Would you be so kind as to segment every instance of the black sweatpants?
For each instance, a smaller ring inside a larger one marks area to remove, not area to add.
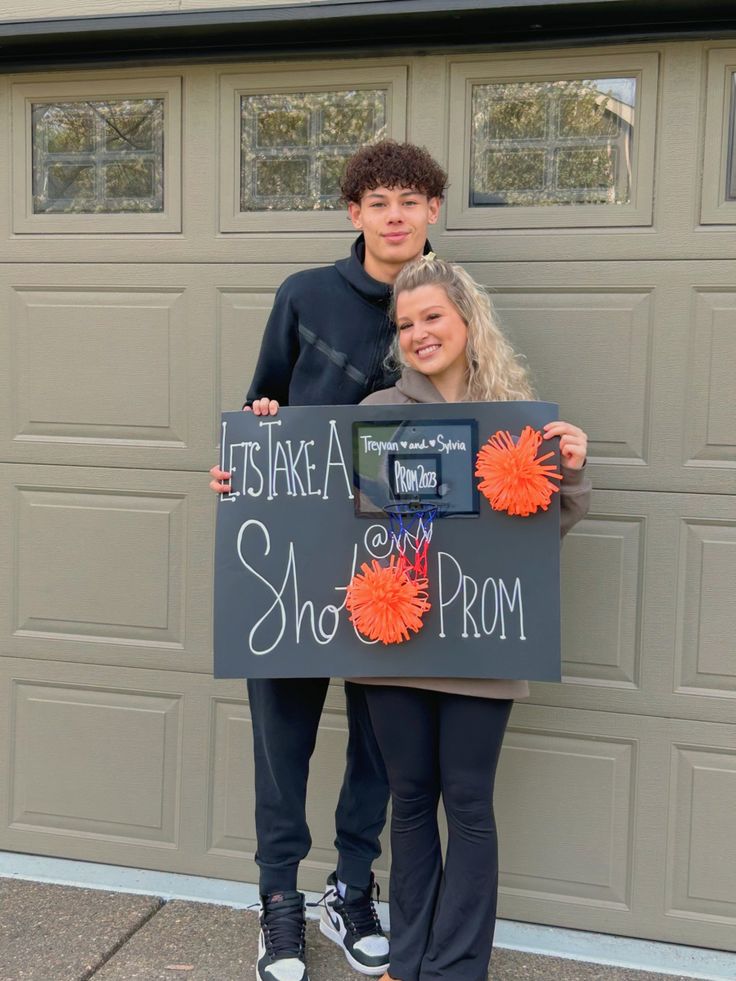
[[[495,925],[498,877],[497,835],[493,811],[493,792],[496,768],[512,702],[404,687],[365,685],[365,689],[373,725],[387,768],[392,798],[390,902],[391,930],[390,976],[401,981],[486,981]],[[440,793],[447,817],[448,843],[443,869],[437,814]]]
[[[260,870],[260,892],[264,894],[296,889],[299,862],[310,852],[311,838],[305,815],[306,793],[310,759],[313,752],[329,679],[249,679],[248,688],[254,740],[256,833],[257,845],[256,861]],[[344,779],[336,810],[336,845],[338,852],[338,878],[344,882],[363,889],[369,885],[372,861],[380,854],[379,835],[384,827],[389,793],[385,767],[372,729],[363,686],[345,682],[349,734]]]

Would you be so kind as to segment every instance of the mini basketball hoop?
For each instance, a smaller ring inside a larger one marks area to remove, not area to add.
[[[434,520],[442,514],[443,508],[441,504],[417,500],[387,503],[384,508],[389,520],[389,528],[394,547],[400,557],[400,563],[413,579],[427,579],[427,561],[429,546],[432,536]]]

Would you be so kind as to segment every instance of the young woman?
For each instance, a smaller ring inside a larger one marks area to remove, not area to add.
[[[373,726],[387,768],[393,804],[391,832],[392,862],[390,885],[391,947],[389,969],[381,981],[486,981],[495,924],[498,871],[496,830],[493,813],[493,786],[502,740],[514,698],[529,694],[525,681],[430,678],[400,679],[363,679]],[[395,355],[403,370],[396,386],[369,396],[362,404],[398,404],[432,402],[534,399],[526,372],[497,325],[487,293],[461,268],[430,255],[403,268],[394,285]],[[588,511],[591,484],[583,476],[587,442],[584,431],[561,420],[544,426],[544,438],[559,437],[563,479],[561,489],[562,536]],[[443,866],[437,818],[440,794],[447,814],[448,844]]]

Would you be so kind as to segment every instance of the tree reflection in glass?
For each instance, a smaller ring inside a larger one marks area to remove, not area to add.
[[[34,213],[61,213],[100,214],[135,212],[162,212],[164,207],[164,178],[163,99],[138,99],[130,100],[41,103],[32,105],[33,183]]]
[[[340,179],[347,159],[362,145],[381,139],[386,133],[386,92],[381,90],[355,90],[241,96],[241,148],[240,211],[332,210],[340,206]]]
[[[610,78],[606,79],[473,84],[472,105],[470,207],[511,206],[626,204],[630,201],[637,79],[633,78]]]

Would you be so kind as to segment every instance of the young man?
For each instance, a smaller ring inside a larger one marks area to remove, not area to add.
[[[383,362],[396,330],[388,315],[392,283],[404,265],[428,250],[427,227],[437,221],[447,175],[424,149],[408,144],[386,141],[362,148],[348,161],[341,187],[352,225],[361,232],[348,257],[331,266],[299,272],[287,278],[276,295],[245,407],[259,414],[275,414],[280,405],[356,404],[369,394],[390,384]],[[305,817],[307,777],[329,679],[249,679],[248,688],[254,735],[257,853],[262,907],[257,977],[262,981],[308,981],[304,955],[304,895],[297,891],[297,868],[312,844]],[[336,811],[337,870],[328,878],[320,927],[323,933],[342,947],[350,964],[363,974],[381,975],[388,966],[388,945],[373,905],[372,861],[380,854],[379,836],[384,826],[388,795],[387,777],[371,726],[361,687],[345,682],[349,735],[345,776]],[[211,488],[219,493],[229,491],[229,474],[213,466]]]

